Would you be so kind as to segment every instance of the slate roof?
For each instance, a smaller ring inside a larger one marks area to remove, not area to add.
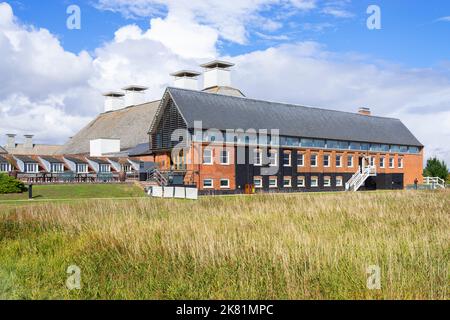
[[[307,107],[245,98],[214,94],[177,88],[168,88],[167,90],[186,121],[189,128],[193,128],[194,121],[202,121],[204,129],[214,128],[219,130],[234,129],[280,129],[280,135],[307,138],[312,138],[399,145],[418,146],[423,146],[399,119],[362,115],[354,113]]]
[[[48,157],[42,156],[43,157],[39,157],[42,159],[49,162],[50,163],[63,163],[63,160],[52,157]]]
[[[159,105],[160,101],[155,101],[110,112],[102,113],[95,119],[79,132],[62,147],[61,154],[88,154],[90,151],[90,140],[105,138],[114,139],[121,139],[121,149],[124,150],[132,148],[139,144],[148,142],[149,138],[147,133]]]
[[[89,160],[98,164],[105,164],[110,165],[111,163],[105,159],[95,158],[86,158]]]
[[[151,153],[151,151],[149,147],[149,143],[147,142],[148,143],[143,143],[136,146],[135,148],[128,150],[128,155],[132,157],[137,156],[143,155],[147,155]]]
[[[18,158],[16,159],[20,160],[25,163],[38,163],[38,161],[31,158],[32,157],[25,156],[19,155],[21,156],[16,155],[15,158]]]
[[[72,162],[76,164],[87,164],[89,163],[85,160],[74,157],[72,157],[64,156],[65,159]]]
[[[5,147],[5,148],[9,154],[14,155],[54,155],[59,154],[60,151],[62,146],[60,145],[35,144],[34,144],[32,148],[28,148],[25,144],[20,143],[15,145],[15,148],[9,148]]]

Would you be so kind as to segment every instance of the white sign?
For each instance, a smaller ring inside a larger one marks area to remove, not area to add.
[[[164,198],[173,198],[174,196],[174,187],[164,187]]]
[[[196,188],[186,188],[186,199],[194,200],[198,200],[198,189]]]
[[[155,186],[153,187],[152,188],[152,195],[153,197],[157,197],[162,198],[163,196],[163,189],[164,188]]]
[[[175,187],[175,193],[174,197],[180,199],[185,199],[186,197],[186,188],[182,187]]]

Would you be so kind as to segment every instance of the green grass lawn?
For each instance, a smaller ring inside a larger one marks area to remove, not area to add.
[[[132,184],[75,184],[73,185],[37,185],[33,186],[33,199],[37,201],[42,200],[77,199],[100,198],[118,198],[141,197],[145,195],[142,189]],[[0,203],[3,201],[15,201],[28,200],[28,192],[21,194],[8,194],[4,195],[0,194]]]
[[[449,299],[450,237],[450,191],[434,192],[397,191],[381,193],[364,193],[269,195],[245,197],[205,197],[195,202],[145,198],[118,201],[110,200],[80,200],[69,202],[27,202],[23,205],[0,205],[0,299],[445,299]],[[77,265],[81,271],[81,290],[67,290],[67,267]],[[376,265],[380,268],[381,291],[367,288],[367,267]]]

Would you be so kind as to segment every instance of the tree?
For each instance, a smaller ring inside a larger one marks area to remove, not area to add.
[[[0,174],[0,194],[17,193],[22,193],[27,190],[26,186],[20,181],[16,179],[5,174]]]
[[[438,177],[444,180],[447,180],[449,173],[448,168],[444,161],[441,161],[435,157],[433,158],[432,158],[427,161],[427,165],[424,171],[423,175],[426,177]]]

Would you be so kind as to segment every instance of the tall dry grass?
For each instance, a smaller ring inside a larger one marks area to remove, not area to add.
[[[250,197],[206,198],[196,202],[144,199],[117,202],[111,201],[88,201],[71,204],[49,204],[0,209],[0,297],[13,298],[114,299],[449,299],[450,221],[450,192],[389,192],[310,195],[272,195]],[[82,270],[82,290],[68,291],[65,286],[67,266],[77,264]],[[382,290],[369,290],[366,285],[367,279],[366,268],[377,264],[381,269]]]

